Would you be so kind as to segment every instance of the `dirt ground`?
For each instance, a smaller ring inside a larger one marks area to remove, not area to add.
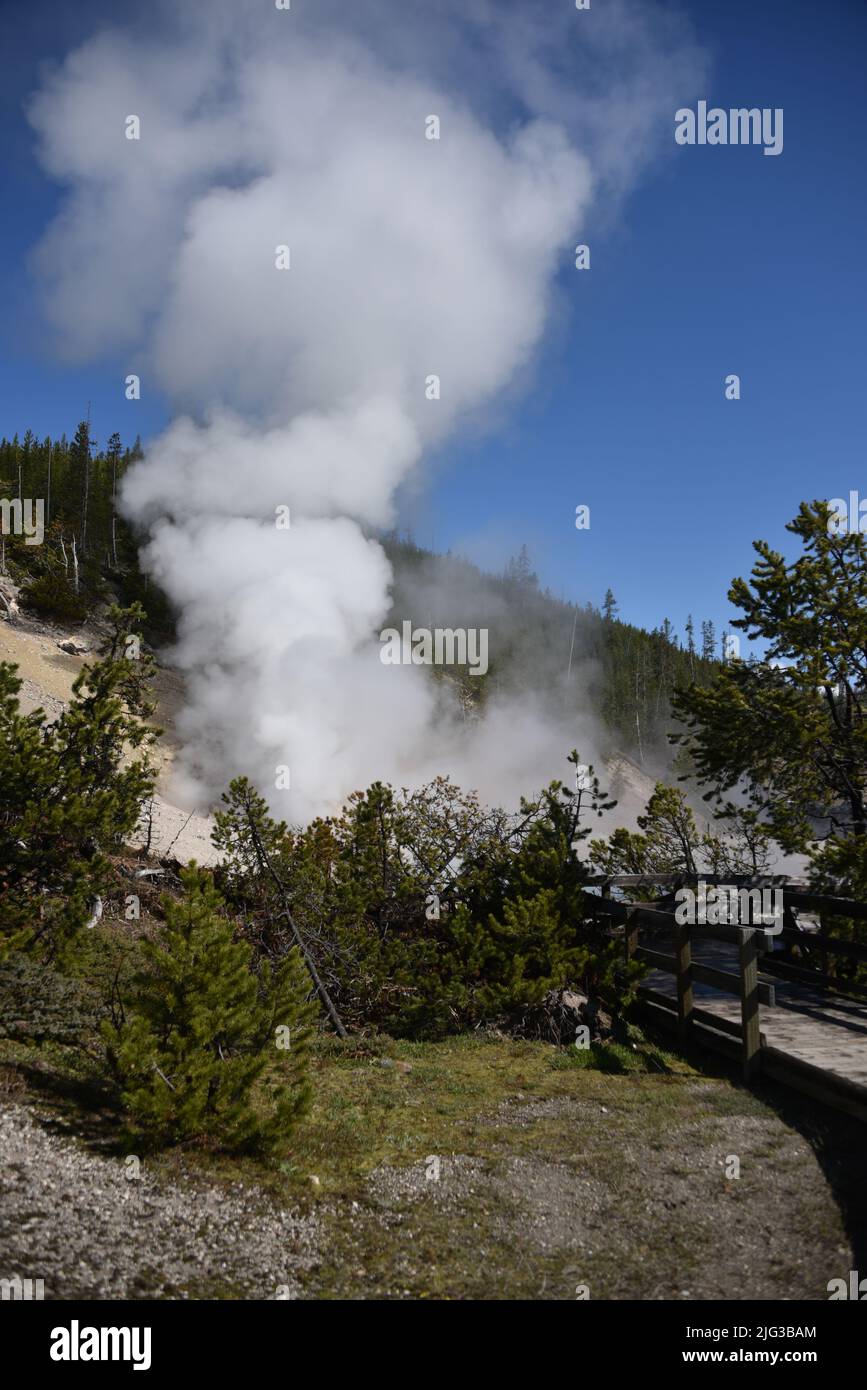
[[[826,1300],[828,1282],[859,1267],[867,1221],[861,1190],[867,1141],[863,1126],[776,1094],[747,1092],[734,1077],[653,1049],[653,1069],[610,1074],[576,1062],[566,1049],[493,1037],[410,1045],[382,1039],[376,1046],[322,1039],[315,1056],[315,1107],[283,1157],[268,1167],[191,1148],[133,1164],[113,1147],[113,1118],[88,1119],[45,1065],[0,1060],[0,1274],[43,1279],[48,1298],[554,1299]]]

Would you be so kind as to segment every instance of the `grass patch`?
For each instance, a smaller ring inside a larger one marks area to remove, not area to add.
[[[322,1298],[574,1298],[579,1285],[588,1284],[593,1298],[662,1297],[819,1297],[847,1236],[815,1154],[796,1129],[713,1060],[689,1062],[634,1030],[624,1043],[582,1050],[481,1034],[430,1042],[320,1037],[313,1052],[314,1103],[309,1115],[271,1165],[192,1147],[165,1151],[146,1162],[150,1172],[171,1183],[197,1177],[216,1185],[242,1180],[279,1204],[318,1214],[323,1232],[321,1263],[303,1279],[306,1296]],[[37,1061],[54,1082],[25,1094],[73,1128],[93,1142],[97,1112],[85,1108],[87,1066],[71,1066],[67,1048],[30,1049],[0,1044],[0,1078],[33,1078]],[[730,1152],[742,1158],[742,1180],[726,1181],[722,1162]],[[209,1296],[236,1297],[229,1271],[224,1286]],[[431,1158],[441,1164],[441,1178],[426,1180]],[[104,1134],[117,1120],[101,1111]],[[752,1284],[743,1287],[745,1260]]]

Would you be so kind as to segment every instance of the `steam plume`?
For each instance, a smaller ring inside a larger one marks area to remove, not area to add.
[[[491,707],[483,722],[467,726],[422,669],[381,665],[376,638],[389,607],[390,567],[371,531],[394,523],[397,491],[413,479],[426,450],[496,398],[527,363],[544,332],[557,270],[569,265],[595,191],[622,193],[650,152],[656,113],[668,109],[671,78],[692,72],[694,54],[656,8],[616,5],[603,14],[549,18],[551,6],[467,4],[416,7],[417,42],[406,29],[406,5],[304,6],[283,12],[261,4],[196,6],[178,28],[168,19],[152,34],[104,31],[70,55],[31,102],[44,166],[71,185],[65,206],[38,249],[50,317],[70,358],[127,352],[179,413],[125,482],[124,509],[151,536],[143,560],[180,609],[177,662],[189,679],[178,775],[183,795],[202,804],[238,772],[248,772],[290,820],[332,809],[346,793],[378,777],[406,784],[445,771],[492,796],[515,795],[560,772],[564,753],[590,731],[555,728],[526,701]],[[489,80],[467,85],[467,52],[489,65]],[[124,139],[124,120],[140,117],[141,140]],[[291,769],[290,791],[273,791],[279,766]],[[275,268],[278,246],[289,246],[291,269]],[[275,527],[275,511],[290,507],[291,529]],[[429,116],[439,119],[440,140],[424,138]],[[425,382],[440,377],[441,398],[429,400]],[[562,57],[565,42],[574,48],[571,73]]]

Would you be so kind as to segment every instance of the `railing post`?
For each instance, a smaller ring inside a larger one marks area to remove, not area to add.
[[[624,939],[626,964],[630,962],[634,956],[638,945],[638,925],[636,920],[636,909],[630,909],[624,924]]]
[[[828,954],[824,939],[830,934],[829,930],[821,913],[819,915],[819,933],[823,937],[823,941],[820,947],[820,953],[821,973],[827,977],[829,973],[828,966]],[[835,974],[837,973],[835,967]]]
[[[676,955],[677,967],[676,972],[678,1015],[678,1033],[681,1039],[685,1038],[689,1031],[692,1020],[693,1004],[693,991],[690,930],[688,923],[676,927]]]
[[[739,952],[743,1065],[744,1078],[748,1083],[758,1070],[760,1063],[760,1031],[757,941],[755,928],[743,928],[740,933]]]

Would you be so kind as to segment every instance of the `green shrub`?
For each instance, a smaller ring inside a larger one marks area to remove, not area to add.
[[[49,967],[39,965],[31,958],[17,953],[0,962],[0,1037],[17,1041],[38,1043],[51,1042],[67,1046],[80,1046],[94,1040],[98,1035],[98,1000],[84,981],[69,977]]]
[[[45,616],[63,621],[78,622],[87,618],[88,606],[84,598],[75,592],[67,580],[58,573],[46,573],[31,581],[21,592],[21,599],[25,606]]]
[[[838,840],[828,840],[816,849],[811,857],[809,876],[811,889],[818,893],[867,902],[867,835],[850,835]],[[821,919],[822,933],[861,945],[867,944],[867,921],[822,912]],[[829,952],[826,961],[828,971],[842,984],[849,983],[864,986],[867,982],[867,963],[847,959]]]
[[[306,1001],[311,984],[297,951],[290,951],[275,970],[265,961],[254,975],[249,944],[233,940],[233,927],[221,914],[222,901],[209,877],[192,865],[182,873],[183,898],[164,898],[165,922],[157,941],[142,945],[148,966],[138,979],[127,1017],[103,1025],[109,1065],[118,1082],[127,1117],[127,1139],[145,1149],[204,1137],[234,1151],[269,1152],[284,1142],[309,1103],[308,1054],[313,1007]]]
[[[266,806],[243,779],[231,785],[214,839],[227,858],[220,876],[259,951],[274,951],[286,927],[266,864],[275,865],[291,899],[293,914],[344,1021],[405,1037],[434,1038],[490,1024],[512,1028],[553,989],[580,988],[616,1015],[628,1004],[640,967],[626,965],[621,946],[584,908],[585,869],[575,850],[587,833],[581,819],[607,806],[594,777],[590,787],[575,791],[557,782],[514,815],[488,810],[442,778],[410,794],[377,783],[352,797],[339,818],[318,821],[294,835],[268,818]]]

